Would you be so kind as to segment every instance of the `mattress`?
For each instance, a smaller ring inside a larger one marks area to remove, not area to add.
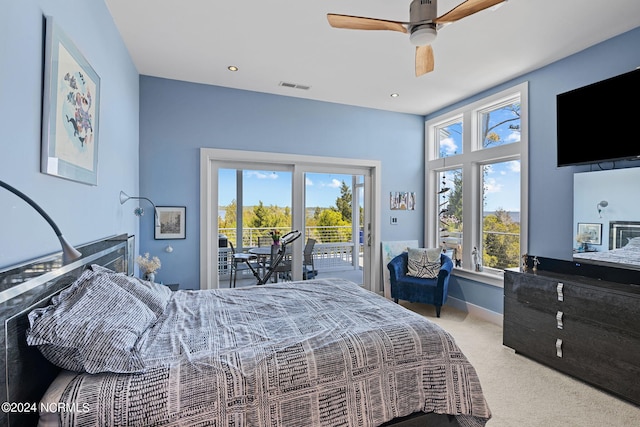
[[[54,410],[41,414],[41,422],[65,426],[136,426],[140,425],[179,426],[207,425],[216,426],[375,426],[419,411],[453,415],[461,426],[483,426],[491,416],[476,371],[456,344],[452,336],[433,322],[353,283],[340,279],[316,279],[234,289],[174,292],[158,319],[139,337],[134,351],[144,367],[138,373],[93,373],[64,371],[43,398]]]

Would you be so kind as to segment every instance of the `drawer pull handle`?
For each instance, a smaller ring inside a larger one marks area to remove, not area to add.
[[[562,311],[558,311],[556,316],[557,324],[557,328],[559,329],[563,329],[563,313]]]
[[[563,283],[558,283],[557,287],[557,291],[558,301],[564,301],[563,288]]]
[[[557,339],[556,342],[556,353],[557,357],[562,358],[562,339]]]

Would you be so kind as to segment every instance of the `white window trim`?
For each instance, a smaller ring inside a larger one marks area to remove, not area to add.
[[[482,214],[481,197],[481,165],[491,163],[516,159],[520,159],[520,254],[526,254],[528,250],[528,100],[528,81],[515,86],[466,105],[425,122],[425,163],[426,167],[425,180],[425,246],[432,247],[438,246],[438,199],[437,194],[438,183],[437,174],[442,171],[453,169],[462,169],[463,177],[463,214],[464,222],[463,241],[467,242],[462,257],[463,268],[454,268],[453,275],[467,278],[494,286],[503,287],[503,271],[488,269],[482,272],[476,272],[468,267],[472,265],[470,247],[481,238],[480,218]],[[476,149],[482,142],[478,139],[477,113],[491,106],[496,106],[519,94],[520,100],[520,115],[521,137],[520,142],[502,145],[485,149]],[[436,145],[436,128],[461,117],[463,118],[463,145],[462,154],[439,158]]]

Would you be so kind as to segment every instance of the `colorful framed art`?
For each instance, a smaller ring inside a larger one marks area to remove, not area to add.
[[[97,185],[98,141],[99,108],[100,94],[100,78],[74,44],[56,24],[52,17],[46,17],[45,24],[46,29],[43,107],[41,161],[41,172],[91,185]]]

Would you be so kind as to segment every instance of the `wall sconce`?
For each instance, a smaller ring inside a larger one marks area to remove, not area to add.
[[[602,218],[602,213],[604,209],[608,206],[608,202],[604,200],[602,201],[600,201],[597,205],[597,210],[600,218]]]
[[[63,264],[66,264],[81,257],[83,255],[65,240],[59,228],[47,213],[30,198],[18,190],[2,181],[0,181],[0,186],[6,189],[22,199],[38,212],[48,223],[52,228],[56,234],[60,242],[62,249]]]
[[[125,193],[121,190],[119,197],[121,205],[131,199],[145,200],[153,206],[154,212],[155,221],[155,225],[159,227],[160,226],[158,213],[155,204],[149,199],[145,197],[138,197],[130,196]],[[140,216],[144,215],[144,209],[138,206],[134,211],[135,216]]]

